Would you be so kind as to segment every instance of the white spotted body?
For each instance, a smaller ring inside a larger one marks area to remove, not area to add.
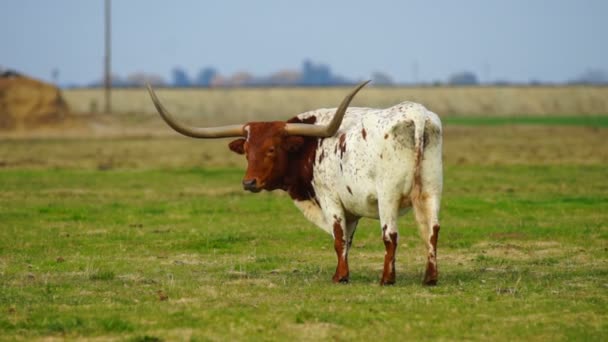
[[[442,129],[439,117],[418,103],[405,102],[386,109],[349,108],[337,133],[329,138],[319,139],[315,158],[312,184],[315,192],[315,199],[302,201],[294,200],[296,205],[310,221],[336,237],[336,223],[342,230],[345,247],[343,254],[345,259],[360,216],[380,219],[385,243],[397,244],[397,217],[413,207],[420,230],[429,250],[426,283],[436,282],[436,241],[439,228],[438,216],[442,190]],[[328,124],[336,109],[320,109],[297,115],[301,120],[314,115],[317,124]],[[385,260],[386,279],[382,282],[388,284],[394,282],[394,252],[390,255],[387,244],[387,256],[392,260]],[[431,240],[435,234],[435,243]]]

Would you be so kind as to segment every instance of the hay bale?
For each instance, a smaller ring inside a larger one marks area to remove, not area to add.
[[[59,89],[53,85],[49,84],[12,72],[0,74],[0,130],[16,130],[21,131],[61,123],[67,118],[70,112],[67,104],[63,98]]]

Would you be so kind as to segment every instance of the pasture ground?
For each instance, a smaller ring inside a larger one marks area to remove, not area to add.
[[[351,284],[331,284],[335,263],[332,238],[306,221],[283,193],[248,194],[240,189],[244,161],[226,149],[227,141],[199,141],[159,132],[100,130],[94,136],[62,134],[62,138],[47,132],[36,137],[4,136],[0,144],[0,340],[75,339],[148,341],[167,340],[367,340],[375,339],[426,340],[608,340],[608,146],[608,129],[601,123],[575,125],[543,118],[540,122],[486,122],[476,119],[445,120],[445,187],[439,243],[440,282],[436,287],[423,287],[424,249],[410,213],[400,220],[401,243],[397,256],[397,285],[388,287],[378,286],[384,251],[377,220],[361,220],[350,258]],[[124,115],[121,121],[146,125],[148,119]]]

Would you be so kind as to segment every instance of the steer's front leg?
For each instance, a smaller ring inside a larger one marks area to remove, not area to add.
[[[348,283],[348,265],[347,244],[344,232],[344,228],[342,228],[342,223],[338,222],[334,222],[334,248],[336,251],[336,255],[338,258],[338,266],[336,266],[336,271],[332,279],[334,283]]]
[[[348,254],[348,240],[347,236],[345,220],[342,218],[336,216],[334,219],[333,230],[334,244],[334,248],[336,252],[337,258],[337,265],[335,273],[332,279],[334,283],[347,283],[349,279]]]
[[[352,242],[358,221],[359,218],[351,219],[344,224],[344,220],[339,218],[334,221],[333,231],[334,241],[334,247],[337,255],[338,263],[335,274],[332,279],[334,283],[345,283],[349,281],[349,276],[348,255]]]

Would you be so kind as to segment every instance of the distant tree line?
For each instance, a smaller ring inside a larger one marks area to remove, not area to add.
[[[234,87],[277,86],[324,86],[347,85],[354,84],[361,80],[353,80],[333,73],[329,65],[305,60],[299,70],[282,70],[267,76],[255,76],[247,72],[238,72],[229,76],[222,75],[215,67],[204,67],[192,78],[184,68],[176,67],[171,70],[170,80],[166,81],[163,77],[156,74],[144,73],[136,73],[123,78],[117,75],[112,75],[112,86],[117,87],[139,87],[148,83],[157,86],[184,87]],[[389,75],[381,72],[375,72],[371,75],[375,85],[393,85],[394,81]],[[92,87],[102,86],[103,82],[99,80],[86,85]]]
[[[351,79],[335,74],[327,64],[313,62],[309,60],[304,60],[299,70],[295,69],[282,70],[266,76],[255,76],[245,71],[235,73],[231,75],[222,75],[215,67],[204,67],[196,75],[190,76],[182,67],[175,67],[171,72],[170,81],[157,74],[138,72],[123,78],[117,75],[111,75],[113,87],[140,87],[148,83],[155,86],[174,87],[244,87],[267,86],[334,86],[355,84],[360,81]],[[555,83],[544,82],[536,80],[531,80],[527,82],[515,82],[503,80],[498,80],[481,82],[475,73],[467,70],[453,73],[444,81],[438,80],[427,82],[406,83],[401,85],[420,86],[466,86],[489,85],[501,86],[518,85],[555,85]],[[608,72],[602,69],[596,69],[590,68],[576,77],[561,84],[586,85],[608,85]],[[396,84],[392,77],[387,73],[376,71],[370,75],[373,84],[377,86],[391,86]],[[97,87],[104,84],[100,79],[87,85],[89,87]]]
[[[573,84],[601,85],[608,85],[608,73],[606,70],[590,68],[584,72],[578,77],[568,82],[568,83]]]
[[[242,86],[316,86],[347,85],[357,82],[334,74],[329,66],[325,64],[316,64],[309,60],[305,60],[302,65],[300,70],[282,70],[267,76],[257,77],[247,72],[239,72],[229,76],[222,76],[216,69],[211,67],[207,67],[201,70],[195,78],[190,78],[182,68],[174,68],[172,71],[172,79],[170,85],[176,87],[219,87]]]

